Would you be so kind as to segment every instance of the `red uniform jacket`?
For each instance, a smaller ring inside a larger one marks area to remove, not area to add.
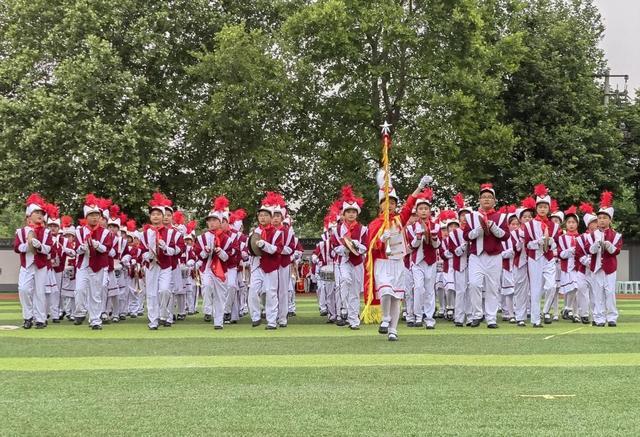
[[[262,254],[259,261],[261,269],[266,273],[270,273],[278,269],[281,264],[281,260],[280,260],[282,248],[284,247],[284,240],[282,232],[270,225],[265,227],[259,227],[254,230],[254,233],[260,233],[262,238],[266,243],[262,250]]]
[[[432,230],[437,232],[436,236],[440,233],[438,224],[434,220],[430,219],[423,224],[429,229],[423,229],[423,225],[421,223],[417,222],[412,225],[407,227],[407,239],[411,248],[411,261],[414,263],[418,263],[424,260],[427,265],[433,265],[437,260],[437,253],[441,243],[438,241],[435,249],[432,244]],[[425,234],[420,240],[417,238],[419,233]]]
[[[173,245],[175,253],[172,257],[172,262],[171,264],[173,269],[177,268],[181,258],[181,256],[185,249],[184,236],[179,232],[175,226],[173,229],[174,232],[173,237]]]
[[[351,226],[351,228],[344,222],[339,223],[336,228],[332,229],[330,240],[331,250],[333,250],[339,246],[342,246],[342,242],[345,236],[350,238],[354,241],[366,247],[368,240],[368,232],[366,227],[356,221]],[[356,255],[349,251],[347,255],[349,261],[352,265],[357,266],[363,263],[364,259],[364,254]],[[340,263],[343,261],[342,256],[338,255],[336,257],[336,262]]]
[[[413,207],[416,201],[416,197],[411,194],[407,200],[399,215],[400,224],[404,227],[411,216]],[[384,223],[384,218],[381,214],[368,225],[368,247],[370,247],[374,238]],[[375,245],[371,253],[374,260],[379,259],[387,259],[385,248],[385,243],[378,239],[375,243]],[[394,220],[395,214],[390,214],[390,220]]]
[[[603,231],[597,230],[591,233],[591,243],[587,245],[586,250],[591,256],[590,268],[593,273],[597,272],[601,267],[605,274],[610,274],[617,271],[617,255],[620,253],[623,243],[622,235],[610,228]],[[591,250],[592,246],[596,245],[600,241],[607,241],[612,244],[613,250],[611,252],[602,246],[602,250],[598,250],[594,255]]]
[[[108,253],[111,249],[113,244],[112,234],[104,228],[97,226],[92,230],[87,226],[81,226],[76,229],[77,247],[89,241],[88,248],[88,254],[84,252],[80,253],[81,249],[78,247],[77,251],[78,255],[76,265],[80,269],[84,262],[85,257],[89,255],[88,266],[93,272],[97,272],[102,269],[108,268],[109,264],[109,258]],[[98,249],[94,248],[91,241],[98,241],[100,245]]]
[[[155,259],[153,262],[155,262],[159,265],[161,269],[172,268],[172,259],[174,240],[174,229],[163,226],[155,227],[151,225],[145,225],[143,228],[142,237],[140,241],[140,248],[143,254],[149,252],[153,252]],[[164,239],[166,245],[165,249],[161,249],[157,242]]]
[[[508,240],[510,235],[506,218],[506,214],[502,214],[493,210],[487,211],[480,210],[472,212],[467,215],[467,225],[463,231],[465,240],[469,242],[469,254],[473,254],[478,255],[485,252],[489,255],[500,255],[503,249],[501,242]],[[491,230],[485,229],[483,235],[471,238],[489,219],[503,232],[494,231],[502,236],[498,238]]]
[[[49,230],[43,226],[33,227],[27,226],[16,230],[16,236],[14,242],[14,251],[20,255],[21,267],[28,267],[33,263],[39,269],[47,267],[48,263],[48,255],[52,249],[53,241]],[[35,250],[35,254],[27,253],[27,248],[26,244],[29,231],[33,231],[36,239],[42,243],[41,247]]]
[[[292,255],[296,248],[295,246],[296,242],[295,235],[293,229],[288,225],[284,224],[277,229],[282,232],[283,240],[283,246],[282,250],[286,250],[284,249],[288,247],[291,253],[285,255],[281,250],[280,262],[280,266],[284,268],[289,266],[292,262]]]
[[[560,229],[559,225],[548,219],[546,221],[536,216],[536,218],[526,223],[524,228],[525,238],[524,243],[527,255],[531,259],[536,259],[537,249],[529,249],[528,245],[531,242],[540,240],[544,235],[545,229],[548,229],[547,234],[557,246],[557,238],[559,237]],[[553,243],[549,245],[548,250],[541,255],[550,261],[554,258],[554,252]]]
[[[195,247],[196,254],[203,262],[200,266],[200,270],[203,274],[208,267],[213,273],[217,277],[221,280],[226,280],[227,263],[231,249],[230,245],[232,241],[227,232],[220,230],[215,231],[208,230],[196,238]],[[206,248],[220,248],[220,252],[216,253],[215,249],[207,252]]]

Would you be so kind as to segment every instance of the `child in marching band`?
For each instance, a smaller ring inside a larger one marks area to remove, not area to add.
[[[572,206],[564,212],[566,231],[558,239],[558,256],[561,273],[560,278],[560,286],[559,293],[564,296],[565,308],[562,319],[571,320],[576,323],[581,320],[574,312],[574,308],[576,308],[578,283],[577,275],[576,252],[577,238],[579,237],[578,228],[579,220],[576,207]]]
[[[404,278],[404,258],[406,251],[403,229],[407,224],[419,194],[433,179],[429,176],[424,176],[413,193],[409,196],[400,213],[396,215],[396,209],[398,197],[393,188],[389,186],[388,202],[385,202],[384,172],[378,173],[378,198],[382,208],[388,208],[391,227],[383,231],[379,239],[375,239],[384,223],[384,210],[380,212],[379,216],[369,224],[369,244],[373,265],[373,280],[375,297],[380,299],[382,310],[382,322],[378,331],[383,334],[388,334],[389,341],[398,341],[397,325],[400,315],[400,301],[404,297],[406,282]],[[413,247],[421,247],[425,234],[429,244],[433,247],[433,240],[431,231],[422,227],[414,235]],[[418,302],[413,304],[421,323],[425,299],[422,292],[417,298]],[[424,276],[414,275],[414,282],[422,281],[423,288],[425,280]],[[391,250],[387,253],[387,244]],[[427,199],[427,192],[422,197]],[[436,239],[436,247],[440,243]],[[433,311],[429,317],[433,318]],[[423,210],[422,216],[426,215]]]
[[[504,213],[507,215],[508,225],[510,236],[508,240],[502,242],[503,249],[502,256],[502,267],[501,292],[503,296],[503,321],[507,321],[513,325],[517,322],[515,315],[514,299],[515,289],[515,267],[514,262],[515,258],[517,241],[513,233],[519,228],[520,224],[517,215],[515,206],[511,205],[505,208]]]
[[[541,328],[540,300],[544,297],[543,311],[545,324],[550,324],[552,321],[549,311],[553,302],[556,284],[556,270],[553,252],[556,247],[556,237],[560,227],[548,218],[551,200],[546,187],[540,184],[535,187],[537,216],[525,225],[525,245],[528,257],[528,268],[531,291],[531,321],[534,328]]]
[[[590,267],[592,274],[593,316],[595,326],[602,327],[607,323],[609,327],[617,326],[618,313],[615,293],[616,289],[617,257],[622,247],[623,242],[622,235],[611,228],[611,223],[614,213],[612,193],[604,191],[601,196],[600,208],[597,213],[597,228],[591,234],[591,243],[586,246],[587,251],[590,255]]]

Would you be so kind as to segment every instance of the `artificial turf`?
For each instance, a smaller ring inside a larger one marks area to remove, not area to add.
[[[40,330],[0,330],[0,359],[2,435],[314,435],[637,435],[640,425],[638,384],[640,380],[640,300],[619,300],[620,319],[618,328],[599,328],[561,321],[539,330],[502,323],[497,331],[480,328],[456,328],[447,322],[439,322],[435,331],[401,327],[399,343],[389,342],[370,325],[356,332],[323,323],[313,298],[298,299],[298,314],[286,329],[271,331],[251,327],[247,319],[216,332],[198,316],[161,331],[147,331],[144,318],[132,319],[94,331],[66,322]],[[20,324],[19,304],[13,301],[0,301],[0,325]]]

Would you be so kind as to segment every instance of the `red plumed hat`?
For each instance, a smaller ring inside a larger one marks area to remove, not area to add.
[[[149,207],[149,212],[154,209],[160,210],[163,214],[166,206],[170,206],[172,203],[165,195],[159,192],[154,192],[151,198],[148,203]]]
[[[480,187],[480,194],[484,192],[488,192],[492,193],[495,198],[495,190],[492,183],[482,183]]]
[[[609,191],[606,190],[601,193],[600,200],[600,208],[597,214],[605,214],[612,218],[614,213],[614,209],[612,205],[613,203],[613,194]]]
[[[186,225],[187,233],[189,234],[193,232],[196,229],[197,225],[197,221],[195,220],[190,220]]]
[[[68,215],[65,215],[61,217],[61,227],[66,228],[68,228],[73,225],[73,221],[72,217]]]
[[[133,219],[131,219],[126,221],[126,226],[127,230],[129,233],[133,233],[137,228],[136,221]]]
[[[577,208],[575,205],[572,205],[564,211],[565,217],[567,218],[570,216],[575,216],[577,220],[578,217]]]
[[[428,187],[425,187],[416,197],[415,207],[417,208],[418,205],[424,203],[430,205],[432,204],[433,196],[433,192],[432,188]]]
[[[344,185],[341,190],[341,202],[342,200],[341,213],[349,209],[355,209],[359,214],[364,203],[364,201],[362,198],[355,195],[351,185]]]
[[[179,225],[184,224],[185,220],[185,217],[182,211],[178,210],[174,212],[173,216],[173,220],[174,224]]]
[[[57,221],[59,217],[59,207],[52,203],[45,203],[44,208],[49,220]]]
[[[236,219],[241,221],[245,219],[247,216],[246,210],[240,208],[236,210],[233,213]]]
[[[586,202],[582,202],[579,207],[580,211],[584,214],[593,214],[594,212],[594,208],[592,204]]]

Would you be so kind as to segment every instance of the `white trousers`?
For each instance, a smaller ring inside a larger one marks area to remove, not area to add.
[[[349,326],[356,327],[360,325],[360,293],[363,288],[364,274],[364,265],[362,264],[355,266],[349,262],[340,264],[339,273],[340,277],[339,284],[339,288],[340,300],[346,313]]]
[[[203,294],[205,297],[205,301],[210,302],[212,312],[210,313],[213,317],[213,322],[214,326],[223,326],[224,312],[227,295],[227,289],[226,282],[215,276],[211,269],[206,269],[204,273],[202,273],[202,282]]]
[[[251,280],[249,288],[248,301],[249,311],[253,322],[259,321],[261,316],[261,296],[265,296],[265,312],[268,325],[274,327],[277,325],[278,308],[278,270],[266,274],[260,267],[254,267],[251,273]]]
[[[383,321],[381,326],[388,326],[388,333],[397,335],[397,328],[400,316],[401,300],[389,294],[386,294],[380,297],[381,304]]]
[[[157,327],[162,316],[167,317],[167,310],[166,307],[161,315],[161,298],[168,305],[168,295],[170,294],[171,278],[171,267],[161,269],[157,263],[152,263],[149,267],[145,269],[146,289],[147,310],[150,327]]]
[[[330,281],[318,280],[318,287],[323,289],[326,297],[326,306],[329,320],[335,321],[340,315],[340,305],[339,293],[338,288],[335,281]]]
[[[615,293],[616,287],[616,272],[607,274],[601,269],[596,272],[592,273],[592,280],[594,303],[593,318],[596,323],[617,322],[618,314],[616,303],[616,297]]]
[[[104,292],[106,289],[104,282],[106,274],[106,269],[101,269],[96,273],[89,267],[77,269],[76,278],[75,305],[75,312],[74,317],[86,317],[88,312],[90,326],[103,324],[100,317],[103,310],[103,304],[102,300]]]
[[[327,305],[326,293],[324,285],[324,281],[320,280],[317,283],[317,295],[319,308],[320,312],[328,312]]]
[[[47,317],[47,299],[45,290],[48,280],[47,268],[37,269],[34,263],[27,268],[20,267],[18,286],[19,296],[22,309],[23,319],[28,320],[32,318],[35,322],[44,323]]]
[[[61,296],[62,278],[63,272],[57,272],[51,270],[49,274],[54,279],[49,281],[52,282],[50,289],[50,292],[47,296],[47,305],[48,311],[52,319],[59,319],[61,312]]]
[[[289,289],[288,291],[290,276],[290,266],[285,267],[279,267],[277,271],[278,277],[278,281],[277,294],[278,302],[277,323],[281,325],[287,325],[287,319],[289,307]]]
[[[239,320],[239,302],[240,300],[238,282],[238,271],[236,268],[232,268],[227,271],[227,279],[226,283],[227,289],[227,298],[225,304],[225,308],[224,312],[231,315],[231,320],[235,321]]]
[[[454,271],[455,302],[454,309],[454,321],[457,323],[465,323],[466,307],[468,302],[467,283],[467,269],[463,271]]]
[[[543,309],[547,311],[551,308],[556,291],[556,268],[554,259],[548,260],[542,256],[536,260],[528,258],[527,262],[531,294],[531,322],[534,324],[539,324],[541,319],[540,306],[540,301],[544,296],[545,300]]]
[[[404,274],[406,284],[405,287],[405,295],[404,302],[405,300],[406,322],[415,322],[414,303],[414,287],[413,276],[410,269],[406,269]]]
[[[529,293],[529,281],[527,264],[526,264],[521,267],[514,267],[513,276],[514,274],[514,290],[513,301],[514,315],[517,321],[526,321],[527,315],[527,309],[530,300]]]
[[[415,320],[418,323],[422,323],[424,313],[425,321],[427,326],[435,326],[434,311],[435,313],[435,282],[437,270],[436,264],[428,265],[424,260],[419,263],[415,264],[411,267],[411,273],[413,277],[414,291],[413,299]]]
[[[500,282],[502,267],[502,260],[501,255],[490,255],[486,253],[478,255],[472,254],[469,256],[468,269],[468,291],[470,295],[472,314],[472,318],[476,320],[481,319],[484,313],[487,324],[496,324],[497,311],[500,301]],[[484,309],[483,306],[483,290],[484,292]]]
[[[589,317],[590,304],[591,284],[587,279],[587,275],[582,272],[576,272],[576,281],[577,285],[576,296],[576,306],[575,311],[579,317]]]
[[[289,275],[288,297],[288,308],[289,312],[296,312],[296,292],[295,285],[293,279],[291,275]]]

